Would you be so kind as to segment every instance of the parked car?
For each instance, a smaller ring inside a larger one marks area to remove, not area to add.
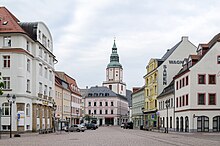
[[[124,128],[125,124],[123,122],[121,125],[121,128]]]
[[[95,124],[93,123],[89,123],[85,124],[86,128],[89,129],[96,130],[97,128]]]
[[[80,125],[73,125],[68,128],[64,130],[67,132],[70,131],[70,132],[74,132],[74,131],[78,132],[82,131],[83,133],[85,131],[85,127],[84,127]]]
[[[124,128],[127,129],[133,129],[133,122],[127,122],[126,124],[125,122]]]

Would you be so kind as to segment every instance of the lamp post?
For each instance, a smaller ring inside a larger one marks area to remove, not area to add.
[[[1,126],[2,128],[1,122],[2,112],[2,108],[0,106],[0,140],[1,138]]]
[[[11,113],[12,109],[12,103],[15,103],[16,97],[15,95],[11,96],[8,94],[7,93],[7,97],[6,95],[10,108],[10,138],[12,138],[12,127],[11,129],[12,125],[12,111]]]
[[[166,120],[167,118],[166,122],[167,120],[166,125],[167,125],[166,128],[167,126],[165,133],[168,133],[168,108],[170,105],[170,100],[167,99],[165,102],[166,104],[167,113],[167,117]]]
[[[53,107],[54,112],[53,117],[53,123],[54,127],[52,128],[54,128],[54,132],[56,132],[55,124],[56,118],[56,112],[57,106],[54,102]]]
[[[79,110],[77,108],[76,112],[77,116],[77,123],[75,124],[79,124],[78,120],[79,122],[78,118]]]
[[[143,128],[145,128],[145,119],[144,112],[145,108],[143,107],[142,106],[141,110],[143,114],[142,119],[143,124],[142,122],[143,125]]]

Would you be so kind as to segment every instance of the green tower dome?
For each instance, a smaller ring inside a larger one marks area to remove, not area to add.
[[[122,66],[119,62],[119,57],[117,53],[117,48],[115,43],[115,39],[114,42],[111,55],[110,58],[110,62],[107,67],[108,68],[113,68],[117,67],[122,68]]]

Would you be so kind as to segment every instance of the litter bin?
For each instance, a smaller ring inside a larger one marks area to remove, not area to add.
[[[141,125],[140,128],[140,130],[143,130],[143,125]]]

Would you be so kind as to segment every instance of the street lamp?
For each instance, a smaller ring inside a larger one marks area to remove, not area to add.
[[[168,108],[170,105],[170,100],[167,99],[165,102],[166,103],[167,115],[167,119],[166,117],[167,121],[166,126],[167,124],[166,128],[167,126],[165,133],[168,133]]]
[[[76,112],[77,116],[77,123],[75,124],[79,124],[78,120],[79,122],[78,118],[79,110],[77,108]]]
[[[53,107],[54,112],[53,119],[53,123],[54,127],[52,128],[54,128],[54,132],[56,132],[55,124],[56,116],[56,112],[57,106],[54,102]]]
[[[12,111],[11,113],[12,109],[12,103],[15,103],[16,97],[15,95],[11,96],[8,94],[7,93],[7,97],[6,95],[10,108],[10,138],[12,138],[12,127],[11,129],[12,123]]]

